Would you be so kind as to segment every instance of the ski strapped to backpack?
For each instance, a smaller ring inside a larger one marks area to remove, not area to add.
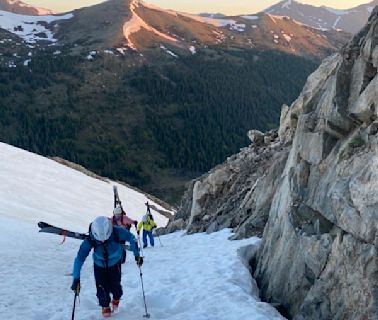
[[[150,210],[150,205],[148,201],[144,204],[147,206],[147,213],[151,215],[152,217],[152,214]]]
[[[45,222],[39,222],[38,225],[40,229],[39,232],[55,234],[60,235],[62,235],[64,238],[62,242],[63,243],[66,237],[74,238],[76,239],[83,240],[89,236],[89,234],[80,233],[71,231],[58,227],[52,225]]]
[[[121,207],[123,213],[123,209],[121,201],[119,197],[117,186],[113,186],[114,198],[114,208],[118,207],[117,206],[117,205]]]
[[[38,225],[40,229],[38,232],[55,234],[63,236],[64,238],[68,237],[81,240],[88,238],[93,248],[96,244],[94,240],[90,238],[89,233],[80,233],[72,231],[67,230],[59,227],[54,226],[45,222],[39,222]],[[118,235],[115,231],[114,233],[115,239],[116,242],[120,242]],[[129,250],[129,245],[124,245],[125,249]]]

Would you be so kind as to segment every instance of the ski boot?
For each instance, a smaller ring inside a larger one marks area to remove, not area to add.
[[[108,318],[112,316],[111,315],[112,312],[110,307],[103,307],[102,310],[102,315],[104,318]]]
[[[115,312],[117,311],[119,306],[120,300],[117,300],[113,299],[112,302],[112,311]]]

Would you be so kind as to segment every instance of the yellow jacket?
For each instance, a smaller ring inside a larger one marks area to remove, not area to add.
[[[146,216],[144,216],[141,222],[139,222],[137,229],[139,232],[142,228],[146,231],[151,231],[152,229],[157,227],[157,226],[153,219],[148,215]]]

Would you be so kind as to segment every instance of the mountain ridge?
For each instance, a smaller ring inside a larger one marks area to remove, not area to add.
[[[0,24],[6,18],[11,22],[6,29],[0,29],[0,130],[3,141],[46,156],[57,156],[86,167],[97,174],[126,182],[174,204],[181,196],[185,183],[212,167],[249,142],[245,134],[251,128],[262,130],[273,128],[279,119],[279,109],[282,103],[292,101],[299,92],[302,83],[323,57],[338,50],[345,44],[348,35],[341,32],[325,32],[301,25],[288,18],[278,18],[265,14],[259,16],[229,17],[222,19],[211,19],[164,10],[131,1],[112,0],[60,16],[23,17],[17,21],[10,12],[0,17]],[[169,36],[176,41],[161,37],[159,33]],[[214,148],[219,143],[222,147]]]
[[[335,29],[340,29],[353,34],[357,33],[366,23],[372,11],[377,4],[378,6],[378,1],[374,0],[368,3],[347,9],[336,9],[324,6],[319,6],[319,7],[303,3],[293,0],[284,0],[271,6],[264,10],[265,12],[282,16],[289,16],[297,21],[313,27],[326,30]]]
[[[71,51],[77,51],[86,47],[88,52],[100,49],[116,49],[121,52],[132,51],[164,50],[166,44],[178,50],[180,54],[186,55],[194,52],[198,49],[205,49],[209,46],[223,48],[238,48],[242,49],[257,48],[264,50],[276,50],[310,57],[323,58],[332,52],[340,48],[349,38],[348,34],[331,30],[325,32],[302,25],[289,18],[276,17],[269,14],[262,13],[252,16],[245,16],[225,17],[218,19],[193,15],[159,8],[139,0],[110,0],[96,5],[75,10],[67,14],[46,20],[48,16],[34,19],[33,23],[38,26],[42,24],[38,19],[48,22],[43,26],[46,30],[45,34],[54,33],[55,37],[62,45],[75,46]],[[14,18],[10,18],[6,30],[19,35],[19,30],[28,29],[28,25]],[[169,54],[175,52],[168,48],[164,51]],[[0,18],[0,22],[8,17],[4,14]],[[45,40],[38,37],[33,43]],[[54,25],[50,25],[52,20],[56,21]],[[39,30],[38,34],[44,35]],[[12,25],[12,19],[16,20]],[[71,18],[62,18],[66,16]]]
[[[34,15],[38,16],[43,15],[50,15],[59,13],[53,10],[52,10],[34,6],[28,4],[19,0],[0,0],[0,10],[6,11],[18,14],[30,15]]]

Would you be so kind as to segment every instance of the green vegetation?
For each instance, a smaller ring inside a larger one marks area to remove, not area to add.
[[[366,143],[360,133],[357,133],[349,140],[341,151],[339,157],[339,161],[346,160],[350,158],[358,149],[366,144]]]
[[[0,134],[3,141],[46,156],[58,156],[79,164],[101,175],[125,181],[171,202],[178,200],[186,181],[209,169],[248,144],[246,133],[251,129],[267,130],[278,125],[281,104],[293,101],[299,93],[307,76],[316,68],[317,63],[303,58],[276,52],[243,51],[227,52],[218,55],[210,51],[178,59],[167,58],[152,65],[141,65],[136,58],[123,59],[108,55],[99,56],[91,63],[83,57],[45,54],[34,57],[29,67],[0,68]]]

